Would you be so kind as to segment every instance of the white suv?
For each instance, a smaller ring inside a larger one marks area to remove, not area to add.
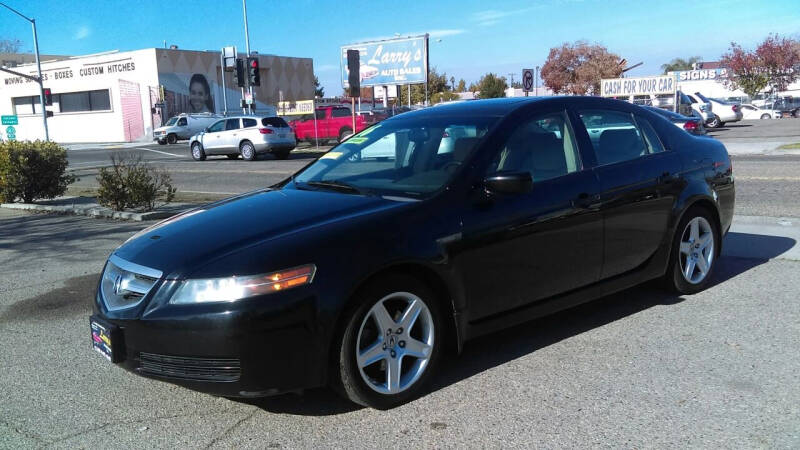
[[[231,159],[236,159],[241,154],[242,158],[249,161],[256,160],[259,153],[272,153],[277,159],[286,159],[296,146],[295,134],[289,125],[281,117],[247,116],[236,116],[222,119],[214,123],[204,131],[197,134],[190,139],[190,146],[193,159],[197,161],[205,160],[207,155],[226,155]]]

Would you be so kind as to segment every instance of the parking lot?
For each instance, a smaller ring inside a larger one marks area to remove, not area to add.
[[[800,241],[800,155],[743,155],[733,157],[737,188],[737,213],[714,275],[713,287],[697,295],[683,297],[665,294],[655,283],[631,289],[554,316],[469,342],[461,355],[449,355],[427,396],[387,412],[358,408],[326,389],[248,401],[214,397],[128,373],[106,361],[90,349],[88,318],[99,273],[109,252],[147,224],[0,210],[0,429],[0,448],[38,447],[87,448],[113,444],[118,447],[263,448],[399,446],[418,447],[745,447],[797,448],[800,444],[800,392],[797,388],[800,305],[797,301]],[[191,160],[182,145],[142,147],[136,151],[169,168],[181,190],[222,193],[243,191],[275,182],[320,154],[309,149],[284,162],[267,157],[253,163],[215,159],[200,163]],[[82,168],[85,184],[111,149],[71,151],[71,166]]]

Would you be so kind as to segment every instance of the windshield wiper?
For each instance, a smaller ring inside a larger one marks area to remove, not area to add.
[[[322,181],[309,181],[305,183],[307,185],[320,188],[333,190],[341,192],[361,194],[365,193],[364,190],[346,182],[338,180],[326,180]]]

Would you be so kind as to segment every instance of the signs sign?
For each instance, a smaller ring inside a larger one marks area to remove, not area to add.
[[[299,115],[312,114],[314,111],[314,100],[302,100],[300,101],[287,101],[279,102],[277,106],[277,115]]]
[[[724,68],[720,68],[716,69],[692,70],[671,72],[676,75],[678,80],[682,82],[685,81],[712,80],[726,79],[728,76],[728,69]]]
[[[523,69],[522,74],[522,83],[524,92],[530,92],[533,90],[534,78],[533,69]]]
[[[4,115],[0,117],[2,125],[18,125],[18,117],[15,115]]]
[[[353,44],[341,47],[340,52],[342,86],[348,88],[347,50],[358,50],[360,54],[360,66],[359,75],[362,87],[375,86],[423,83],[427,82],[428,54],[428,36],[417,36],[419,37],[404,38]]]
[[[656,94],[675,94],[677,87],[677,82],[673,76],[650,76],[652,77],[631,78],[601,79],[601,96],[606,97]]]

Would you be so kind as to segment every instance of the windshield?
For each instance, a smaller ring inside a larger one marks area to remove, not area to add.
[[[446,117],[436,118],[425,117],[421,118],[400,118],[382,122],[363,131],[334,148],[294,178],[293,187],[299,189],[328,189],[346,192],[341,187],[348,187],[349,192],[421,198],[438,190],[450,180],[475,149],[478,142],[497,121],[497,117]]]
[[[178,118],[177,116],[171,118],[166,122],[164,126],[173,126],[177,122]]]

